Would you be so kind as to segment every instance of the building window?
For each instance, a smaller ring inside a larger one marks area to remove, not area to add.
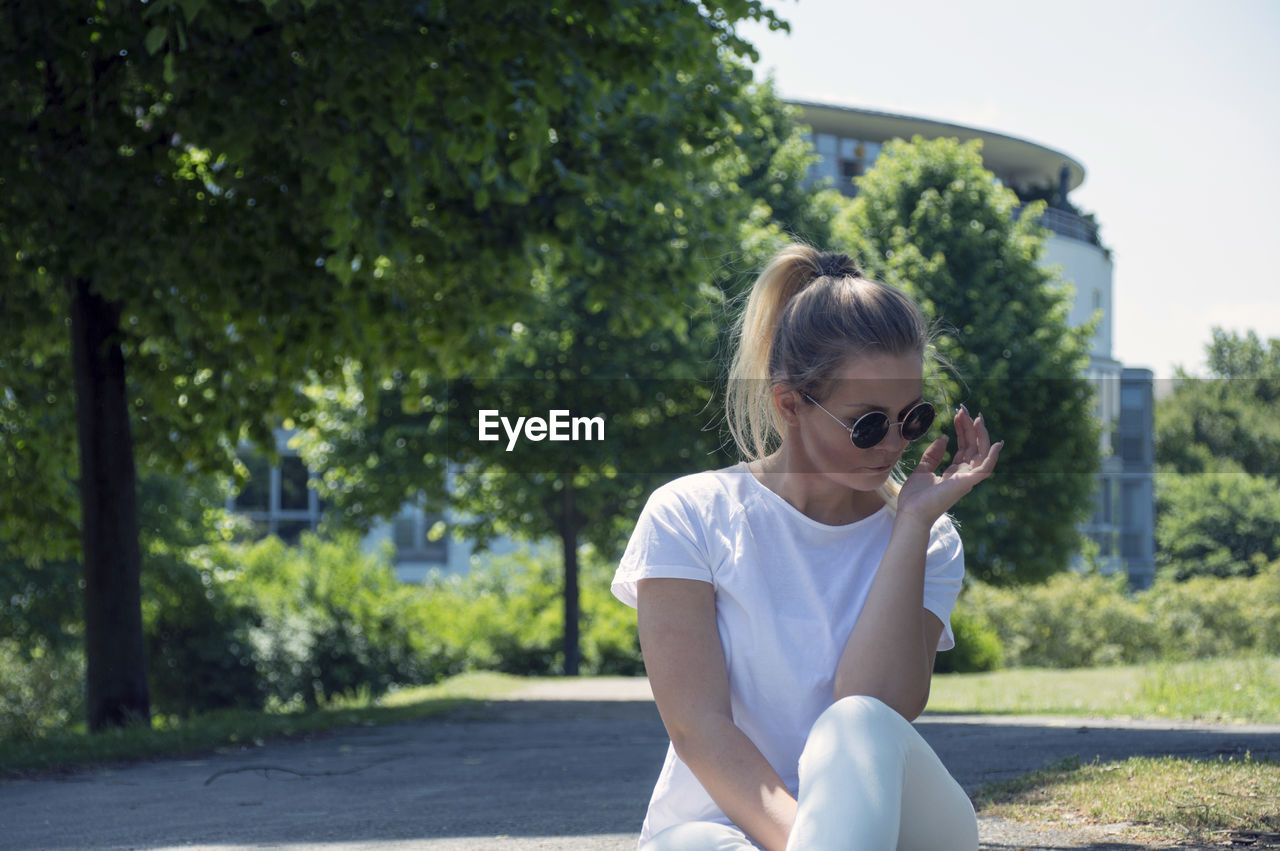
[[[437,513],[424,512],[420,507],[407,507],[392,521],[392,538],[396,551],[396,560],[400,562],[407,561],[424,562],[444,564],[448,559],[447,536],[438,533],[438,527],[443,521],[443,516]]]
[[[281,483],[280,508],[287,511],[296,510],[306,511],[309,507],[310,490],[308,485],[309,474],[302,460],[296,456],[282,458],[279,470]]]
[[[252,452],[242,459],[249,473],[249,477],[239,494],[228,499],[228,510],[244,515],[251,523],[257,536],[276,535],[289,544],[296,543],[303,531],[315,531],[321,519],[322,505],[316,493],[310,486],[310,475],[300,457],[289,455],[281,457],[279,466],[270,466],[266,457]]]

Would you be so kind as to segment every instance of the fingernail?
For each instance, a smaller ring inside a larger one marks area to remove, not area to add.
[[[959,406],[959,411],[963,411],[967,416],[969,413],[967,409],[963,403]]]

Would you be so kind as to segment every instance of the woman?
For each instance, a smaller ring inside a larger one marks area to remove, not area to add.
[[[983,421],[961,408],[954,418],[959,448],[944,474],[936,472],[948,446],[945,435],[930,443],[916,468],[900,485],[891,475],[908,443],[927,434],[935,415],[923,396],[923,365],[932,347],[919,307],[895,289],[864,279],[847,257],[792,244],[778,254],[755,282],[740,322],[727,402],[729,426],[746,461],[726,469],[683,477],[654,491],[642,513],[613,581],[614,594],[638,610],[640,640],[652,689],[671,742],[639,840],[644,851],[679,849],[978,849],[976,821],[969,799],[909,723],[926,705],[935,652],[954,646],[948,619],[964,574],[961,542],[946,512],[995,468],[1002,444],[992,444]]]

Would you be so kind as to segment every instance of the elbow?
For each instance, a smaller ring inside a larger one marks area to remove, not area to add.
[[[718,714],[710,714],[682,721],[670,722],[665,725],[672,745],[678,757],[687,765],[691,766],[699,761],[699,756],[708,743],[716,740],[717,728],[725,724],[733,725],[732,719]]]

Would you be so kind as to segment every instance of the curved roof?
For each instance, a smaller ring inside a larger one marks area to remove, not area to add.
[[[909,139],[918,134],[927,138],[954,137],[964,141],[981,138],[984,164],[1006,183],[1016,187],[1057,186],[1062,166],[1068,168],[1068,191],[1084,183],[1085,170],[1081,163],[1066,154],[1039,144],[992,131],[918,117],[900,115],[861,108],[792,100],[788,102],[802,110],[804,122],[810,125],[814,132],[824,132],[871,142],[883,142],[897,138]]]

